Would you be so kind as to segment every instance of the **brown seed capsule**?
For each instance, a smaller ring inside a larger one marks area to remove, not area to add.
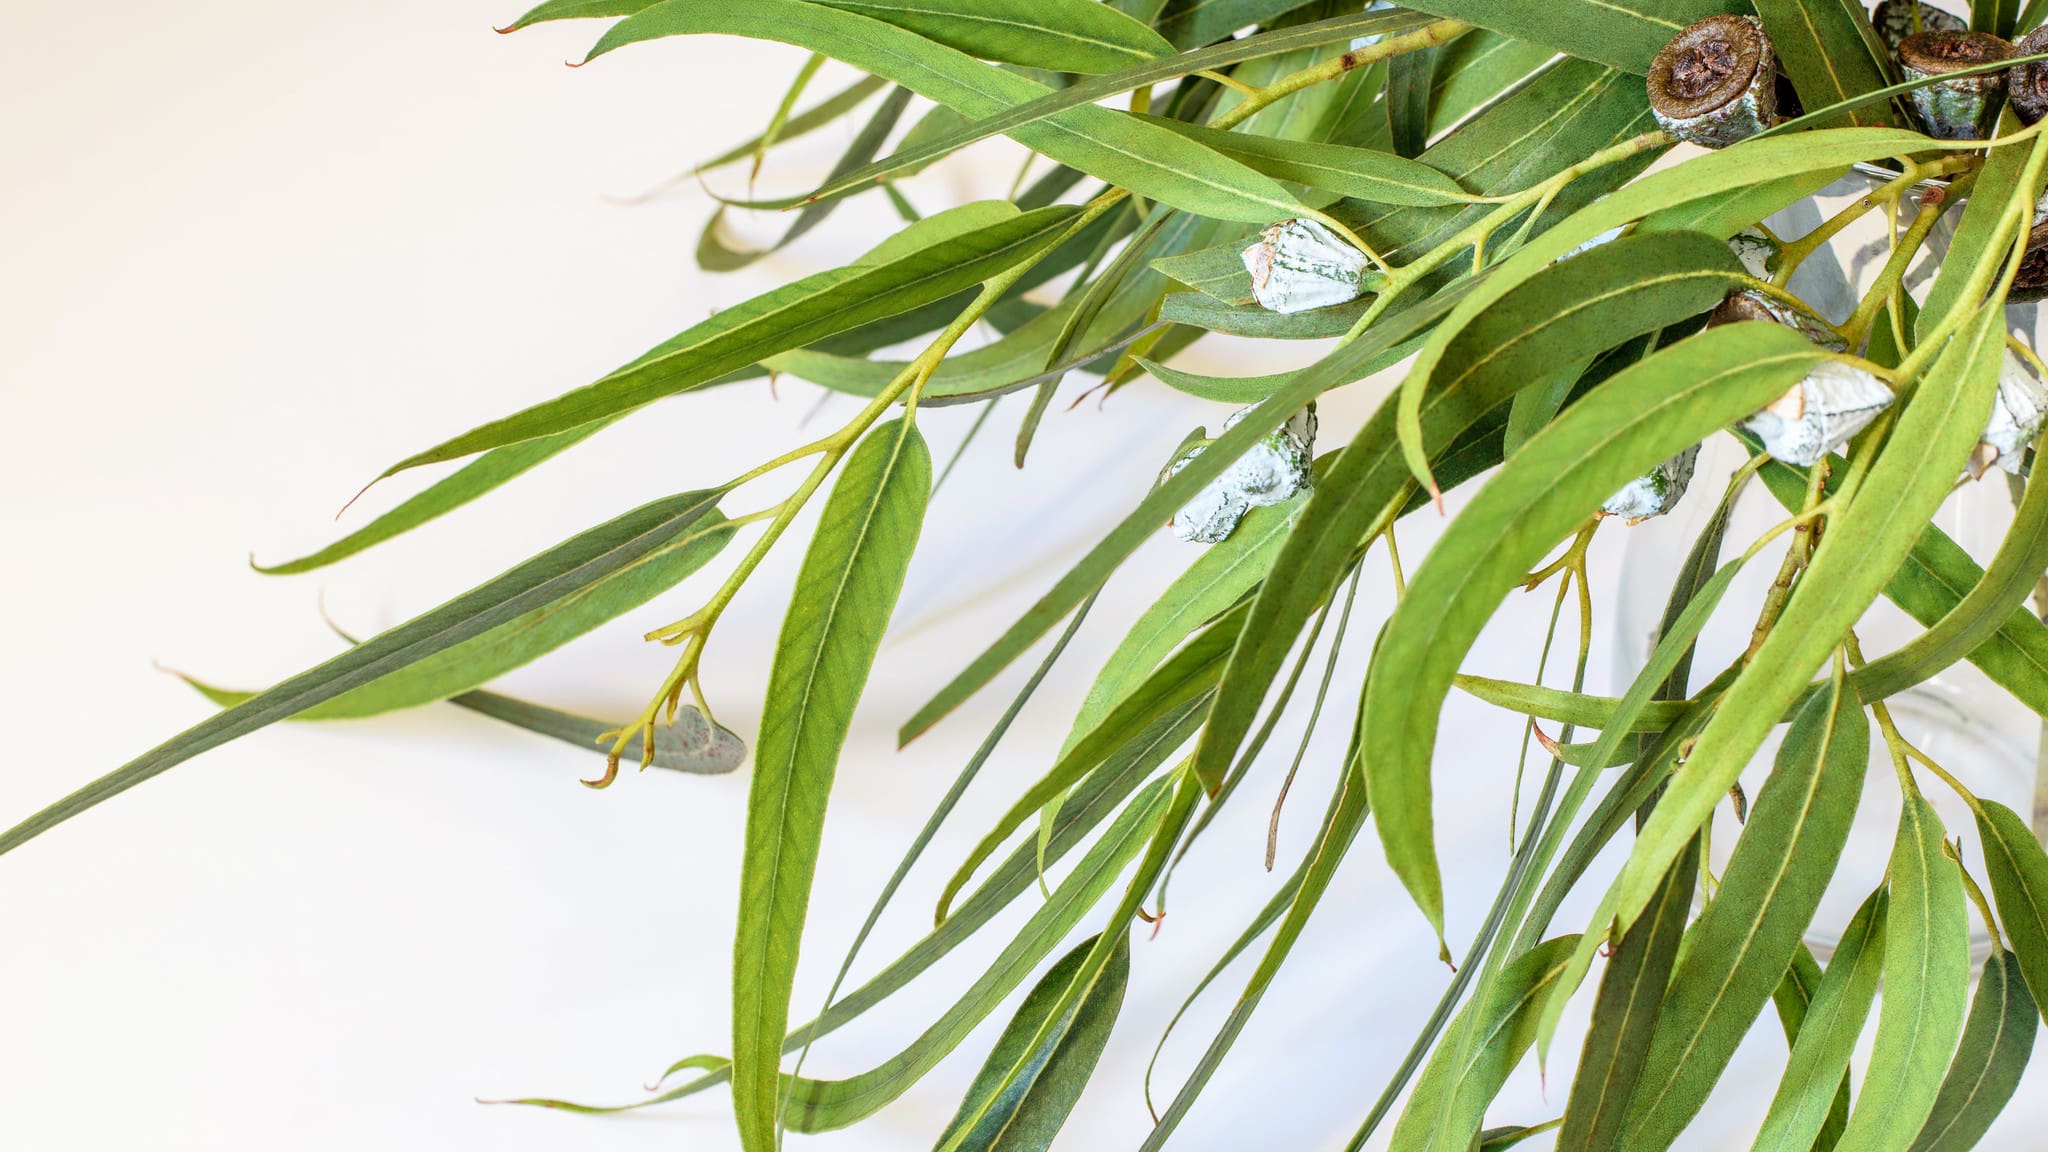
[[[1947,139],[1981,139],[1993,131],[2005,91],[2005,72],[1995,71],[1935,83],[1910,91],[1908,99],[1929,135]],[[1964,31],[1930,31],[1907,37],[1899,46],[1898,55],[1903,75],[1909,80],[1941,75],[2012,57],[2013,45],[1993,35]]]
[[[2024,254],[2007,296],[2008,302],[2019,303],[2032,302],[2048,299],[2048,242],[2029,248]]]
[[[2016,65],[2006,73],[2009,102],[2023,123],[2030,125],[2048,115],[2048,61]],[[2015,47],[2015,56],[2027,56],[2048,52],[2048,25],[2028,33]]]
[[[1757,19],[1717,14],[1686,27],[1653,59],[1647,83],[1650,103],[1660,126],[1681,139],[1710,149],[1728,146],[1768,128],[1776,120],[1775,58],[1771,43]]]

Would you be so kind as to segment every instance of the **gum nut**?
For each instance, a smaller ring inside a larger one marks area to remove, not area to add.
[[[2030,248],[2024,252],[2016,275],[2007,294],[2007,303],[2025,303],[2048,299],[2048,245]]]
[[[1716,14],[1684,28],[1653,59],[1647,81],[1649,101],[1659,125],[1678,138],[1706,148],[1724,148],[1770,127],[1776,120],[1775,54],[1760,22],[1750,17]]]
[[[1304,409],[1280,428],[1257,442],[1219,478],[1240,494],[1249,506],[1266,506],[1285,502],[1312,485],[1313,445],[1316,419],[1312,409]],[[1253,406],[1233,414],[1222,426],[1226,432],[1253,410]]]
[[[1244,494],[1231,481],[1228,472],[1211,483],[1174,514],[1170,525],[1173,535],[1180,540],[1194,543],[1215,544],[1228,538],[1250,509]],[[1166,478],[1170,478],[1200,454],[1197,449],[1182,456],[1167,472]]]
[[[1710,314],[1709,327],[1744,321],[1777,323],[1793,329],[1816,345],[1835,352],[1847,352],[1847,343],[1835,329],[1813,313],[1752,289],[1745,289],[1730,295]]]
[[[2007,100],[2022,122],[2030,126],[2048,114],[2048,61],[2016,65],[2007,71]],[[2020,40],[2015,47],[2014,56],[2038,55],[2048,51],[2048,26],[2036,28]],[[2040,222],[2040,212],[2037,206],[2036,224]]]
[[[1694,472],[1700,446],[1694,445],[1661,463],[1644,475],[1631,482],[1602,505],[1601,515],[1625,518],[1630,525],[1667,513],[1683,498]]]
[[[1751,227],[1739,232],[1728,241],[1729,247],[1737,256],[1747,273],[1757,279],[1768,279],[1774,270],[1781,248],[1777,242],[1758,229]]]
[[[1980,440],[1996,454],[1990,462],[2013,475],[2021,474],[2026,452],[2048,417],[2048,388],[2026,358],[2008,350],[2002,367],[1991,418]]]
[[[1804,467],[1816,464],[1872,422],[1894,399],[1893,393],[1881,380],[1857,367],[1838,361],[1824,361],[1797,385],[1800,396],[1796,409],[1783,398],[1743,421],[1741,426],[1758,436],[1768,454],[1785,463]],[[1796,417],[1784,414],[1796,410]]]
[[[1967,21],[1918,0],[1881,0],[1870,12],[1871,23],[1885,48],[1895,54],[1903,39],[1919,31],[1959,31],[1968,29]]]
[[[1928,135],[1946,139],[1981,139],[1993,130],[2004,98],[2005,72],[1995,71],[1936,82],[1906,93],[1908,102]],[[1902,76],[1907,80],[1927,78],[2009,58],[2014,53],[2012,44],[1983,32],[1951,31],[1926,31],[1907,37],[1897,48]]]
[[[1263,306],[1276,313],[1290,314],[1348,303],[1362,295],[1361,280],[1368,264],[1365,256],[1321,224],[1311,220],[1293,219],[1271,226],[1242,255],[1256,299]]]

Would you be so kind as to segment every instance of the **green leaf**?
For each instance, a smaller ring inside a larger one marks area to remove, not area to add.
[[[968,855],[940,896],[937,919],[944,921],[953,897],[964,888],[978,867],[993,855],[1010,835],[1144,731],[1191,706],[1204,707],[1239,632],[1245,614],[1241,607],[1223,616],[1180,649],[1127,694],[1081,737],[1073,739],[1049,771],[1016,799]]]
[[[252,565],[256,571],[270,575],[296,575],[326,567],[398,536],[470,502],[602,430],[610,421],[597,421],[567,431],[491,451],[336,542],[304,558],[272,566]]]
[[[1753,1152],[1805,1152],[1814,1147],[1829,1119],[1849,1071],[1850,1062],[1876,992],[1884,957],[1887,898],[1881,887],[1868,898],[1849,923],[1800,1022],[1785,1071],[1755,1143]]]
[[[2009,199],[2017,191],[2035,143],[2030,139],[1990,149],[1968,197],[1940,271],[1921,306],[1915,330],[1917,338],[1924,341],[1943,324],[1956,309],[1972,307],[1977,302],[1963,299],[1972,271],[1987,260],[1999,258],[1996,250],[2011,239],[2004,231],[2004,215]],[[2016,127],[2016,120],[2008,115],[2001,120],[2001,128],[2008,131]]]
[[[836,212],[837,202],[806,206],[778,240],[764,248],[740,249],[726,243],[722,236],[726,213],[731,206],[723,203],[707,222],[700,236],[696,252],[697,265],[708,271],[727,272],[739,270],[798,241]],[[914,94],[900,86],[894,87],[847,146],[832,170],[834,174],[855,169],[872,161],[896,127]],[[915,234],[911,228],[898,235],[903,237]]]
[[[1371,299],[1360,299],[1341,305],[1289,314],[1277,313],[1256,304],[1229,305],[1206,294],[1185,292],[1166,295],[1160,316],[1163,321],[1201,329],[1214,334],[1260,340],[1326,340],[1340,338],[1350,331],[1372,303]]]
[[[1852,824],[1869,756],[1869,724],[1854,693],[1845,687],[1810,701],[1795,719],[1728,864],[1715,897],[1694,928],[1672,981],[1629,1111],[1631,1119],[1622,1147],[1647,1151],[1668,1148],[1698,1112],[1736,1048],[1782,978],[1832,876]]]
[[[1971,27],[1975,30],[2011,39],[2019,13],[2019,0],[1973,0]]]
[[[0,854],[10,851],[50,828],[197,755],[367,685],[536,610],[558,602],[670,546],[712,511],[721,492],[683,494],[654,502],[579,535],[459,597],[206,720],[0,834]]]
[[[1050,89],[1024,76],[976,61],[972,57],[890,24],[800,0],[750,0],[746,5],[706,6],[694,0],[665,0],[613,27],[590,52],[589,60],[633,43],[679,35],[723,33],[788,43],[826,54],[868,72],[883,76],[969,116],[985,118],[1052,94]],[[1257,223],[1312,213],[1276,182],[1185,139],[1114,110],[1084,103],[1009,133],[1026,147],[1153,201],[1199,215]]]
[[[738,736],[722,726],[708,725],[699,711],[688,705],[680,707],[674,723],[656,727],[652,767],[708,775],[724,774],[735,770],[745,761],[746,745]],[[448,703],[567,744],[588,753],[605,754],[609,743],[601,738],[615,727],[599,721],[480,689],[449,698]],[[234,707],[256,696],[255,692],[224,689],[177,671],[172,674],[222,709]],[[641,761],[645,736],[637,735],[628,743],[623,759],[632,763]]]
[[[1976,1147],[2016,1090],[2029,1060],[2039,1025],[2039,1013],[2023,979],[2015,955],[2001,948],[1986,959],[1958,1049],[1926,1122],[1911,1146],[1911,1152],[1963,1152]]]
[[[650,553],[573,592],[470,639],[441,650],[405,668],[300,713],[295,719],[318,720],[363,718],[437,702],[470,691],[532,661],[656,598],[711,561],[732,538],[733,528],[714,510],[666,547]]]
[[[1281,505],[1253,508],[1228,539],[1204,549],[1194,562],[1138,617],[1102,667],[1076,715],[1064,751],[1068,749],[1138,687],[1166,657],[1199,628],[1225,612],[1265,580],[1282,545],[1308,499],[1304,495]]]
[[[1056,92],[1024,94],[1025,88],[1005,82],[1000,94],[1024,99],[1008,99],[1011,106],[979,111],[931,93],[932,98],[961,109],[976,120],[961,131],[913,149],[906,149],[820,187],[797,202],[829,198],[865,187],[898,171],[914,168],[994,135],[1009,135],[1042,152],[1022,130],[1048,119],[1151,85],[1300,49],[1340,43],[1371,34],[1392,35],[1412,30],[1429,22],[1428,18],[1403,9],[1342,17],[1275,31],[1262,32],[1101,77],[1083,79]],[[1170,26],[1164,30],[1171,40],[1176,38]],[[1277,216],[1249,222],[1269,223]]]
[[[1391,1148],[1466,1147],[1478,1134],[1488,1105],[1533,1043],[1540,1006],[1554,991],[1567,959],[1580,940],[1574,935],[1549,940],[1509,962],[1485,1002],[1468,1005],[1451,1027],[1456,1030],[1471,1030],[1473,1038],[1463,1066],[1453,1069],[1453,1047],[1440,1046],[1425,1067],[1392,1136]],[[1455,1096],[1446,1115],[1448,1131],[1434,1131],[1444,1096]]]
[[[1891,894],[1882,979],[1884,990],[1870,1065],[1837,1152],[1905,1149],[1929,1117],[1963,1027],[1969,975],[1968,922],[1959,868],[1943,855],[1943,828],[1932,806],[1914,789],[1904,797],[1898,835],[1889,868]]]
[[[1881,887],[1855,913],[1827,965],[1827,971],[1800,1019],[1784,1075],[1757,1137],[1755,1152],[1805,1152],[1821,1139],[1843,1094],[1856,1039],[1862,1035],[1884,964],[1884,915],[1889,904]]]
[[[1388,62],[1389,70],[1385,92],[1394,153],[1399,157],[1410,158],[1420,155],[1428,144],[1429,102],[1434,71],[1441,48],[1432,46],[1396,55]]]
[[[1598,1152],[1618,1148],[1623,1126],[1659,1018],[1692,904],[1698,855],[1686,852],[1675,864],[1655,902],[1619,941],[1603,977],[1579,1063],[1576,1067],[1557,1148],[1574,1152]]]
[[[1443,46],[1432,78],[1427,129],[1431,137],[1447,131],[1459,122],[1492,103],[1551,62],[1556,54],[1551,48],[1510,38],[1478,27]]]
[[[1314,0],[1171,0],[1157,22],[1159,28],[1174,44],[1177,49],[1184,51],[1229,38],[1245,28],[1264,24],[1310,5]]]
[[[1430,921],[1441,933],[1442,905],[1432,826],[1430,773],[1439,713],[1462,658],[1499,602],[1545,554],[1628,481],[1712,431],[1749,414],[1794,385],[1822,356],[1797,335],[1732,324],[1681,342],[1614,376],[1587,395],[1524,447],[1451,525],[1416,572],[1387,629],[1368,682],[1364,705],[1366,773],[1382,817],[1378,828],[1390,862]],[[1559,266],[1553,275],[1569,274],[1574,264],[1623,243],[1618,241]],[[1674,292],[1710,283],[1705,276],[1675,283]],[[1558,294],[1560,300],[1584,299],[1584,293]],[[1479,351],[1471,363],[1489,363]]]
[[[2015,811],[1993,801],[1981,801],[1976,811],[1986,868],[2000,919],[2036,1003],[2048,1005],[2048,856],[2032,829]]]
[[[899,729],[899,740],[907,744],[982,686],[1108,580],[1118,565],[1260,438],[1273,431],[1321,393],[1362,377],[1362,367],[1390,348],[1416,335],[1450,306],[1447,300],[1434,299],[1386,316],[1365,334],[1299,373],[1178,472],[1155,488],[1001,637],[948,684]]]
[[[880,426],[863,439],[847,460],[805,559],[776,650],[749,801],[739,918],[734,951],[733,1096],[743,1144],[755,1152],[776,1147],[779,1054],[788,1023],[788,1006],[827,803],[841,748],[903,582],[920,530],[931,486],[930,454],[908,418]]]
[[[1724,245],[1705,236],[1676,234],[1620,240],[1557,266],[1508,297],[1471,327],[1430,392],[1423,415],[1426,442],[1437,451],[1513,395],[1555,358],[1617,342],[1712,307],[1723,295],[1736,267]],[[1317,491],[1276,566],[1290,577],[1261,591],[1243,644],[1232,660],[1197,754],[1198,771],[1212,772],[1234,756],[1270,683],[1311,611],[1329,595],[1354,552],[1384,524],[1411,477],[1395,445],[1396,403],[1390,399],[1360,431]],[[1630,473],[1572,516],[1574,525],[1634,475]],[[1382,805],[1383,837],[1389,820],[1413,819],[1417,813]]]
[[[925,247],[878,266],[858,265],[807,277],[722,312],[591,385],[485,425],[393,465],[384,475],[565,431],[620,415],[664,397],[690,390],[778,353],[943,298],[984,281],[1053,245],[1072,223],[1074,209],[1056,206],[1019,214],[1008,221]]]
[[[879,20],[980,58],[1056,72],[1101,73],[1126,68],[1174,53],[1173,45],[1148,26],[1096,0],[809,0],[814,3]]]
[[[1806,133],[1797,138],[1753,139],[1646,176],[1612,192],[1537,235],[1475,285],[1423,347],[1401,387],[1403,437],[1410,437],[1422,397],[1441,357],[1464,326],[1501,297],[1578,246],[1615,227],[1647,215],[1801,173],[1839,169],[1854,161],[1927,150],[1942,145],[1916,133],[1884,129],[1849,128]],[[1546,74],[1545,81],[1574,80],[1582,71],[1561,66]],[[1461,166],[1437,165],[1474,188],[1490,186],[1466,177]],[[1554,105],[1557,101],[1541,83],[1524,90],[1518,100],[1539,92]],[[1444,142],[1439,150],[1468,137],[1462,130]],[[1512,100],[1489,114],[1489,120],[1515,105]],[[1566,163],[1576,162],[1586,151],[1576,151]],[[1420,449],[1412,441],[1406,446],[1411,453]]]
[[[1684,27],[1709,15],[1746,9],[1744,0],[1409,0],[1408,6],[1475,25],[1640,75],[1647,73],[1653,55]]]
[[[1450,177],[1424,163],[1383,152],[1335,144],[1282,139],[1241,131],[1225,131],[1167,118],[1145,116],[1140,119],[1180,134],[1274,179],[1305,185],[1368,202],[1396,205],[1431,206],[1467,203],[1475,198]],[[1394,59],[1408,59],[1421,53],[1407,53]]]
[[[858,81],[830,97],[788,119],[771,141],[763,134],[699,164],[694,170],[695,175],[713,171],[743,160],[751,160],[762,147],[792,141],[834,123],[888,85],[887,81],[879,77],[865,76]]]
[[[808,0],[816,4],[876,19],[973,55],[1026,67],[1068,72],[1103,72],[1128,67],[1172,52],[1174,46],[1147,25],[1094,0],[892,0]],[[657,6],[660,0],[556,0],[538,7],[502,31],[510,31],[544,21],[584,17],[632,16]]]
[[[1045,1152],[1075,1106],[1109,1040],[1128,983],[1130,964],[1128,934],[1119,930],[1110,962],[1065,1010],[1056,1022],[1049,1019],[1068,989],[1080,975],[1099,938],[1092,938],[1071,951],[1036,984],[1007,1026],[970,1089],[958,1115],[939,1140],[942,1146],[960,1135],[958,1125],[971,1114],[981,1116],[960,1146],[980,1152]],[[1021,1064],[1025,1073],[1002,1086],[1007,1072]],[[1029,1047],[1043,1034],[1045,1038],[1035,1049]],[[1001,1097],[989,1099],[1001,1086]]]
[[[1708,818],[1780,716],[1807,690],[1807,678],[1817,671],[1907,558],[1923,525],[1944,500],[1978,439],[1991,404],[2004,351],[2000,309],[1985,309],[1947,347],[1921,381],[1849,507],[1830,520],[1806,572],[1789,599],[1778,622],[1731,687],[1701,736],[1697,750],[1644,827],[1617,883],[1617,917],[1626,925],[1646,902],[1669,862]],[[1892,915],[1903,912],[1895,891]]]
[[[1884,87],[1891,80],[1883,63],[1871,52],[1871,44],[1862,31],[1868,20],[1861,4],[1835,0],[1752,0],[1777,55],[1805,107],[1819,109]],[[1847,114],[1846,121],[1856,125],[1895,126],[1899,123],[1887,102]]]
[[[1213,377],[1181,371],[1140,356],[1138,363],[1150,374],[1173,389],[1203,399],[1240,405],[1260,403],[1294,377],[1297,373],[1287,372],[1257,377]]]

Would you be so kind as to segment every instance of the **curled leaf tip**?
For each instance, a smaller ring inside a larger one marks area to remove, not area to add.
[[[593,790],[602,790],[609,787],[617,778],[619,766],[619,758],[616,754],[608,757],[605,769],[601,776],[593,780],[579,780],[582,785]]]
[[[506,35],[519,30],[523,25],[516,21],[503,27],[493,26],[493,31],[501,35]]]
[[[385,479],[395,473],[387,471],[363,486],[360,490],[346,501],[336,513],[334,519],[338,522],[349,510],[356,503],[372,488]]]
[[[579,69],[589,62],[590,57],[587,57],[580,61],[573,60],[565,61],[565,66],[571,69]]]
[[[1455,974],[1458,969],[1446,940],[1440,935],[1439,940],[1439,960],[1443,963]]]

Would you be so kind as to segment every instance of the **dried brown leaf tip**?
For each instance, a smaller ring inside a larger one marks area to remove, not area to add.
[[[2006,72],[1992,71],[1943,80],[1911,91],[1907,98],[1924,129],[1932,136],[1948,139],[1980,139],[1992,133],[2005,94]],[[1898,56],[1903,76],[1909,80],[1940,76],[2011,58],[2014,45],[1993,35],[1969,31],[1937,30],[1910,35],[1899,45]]]
[[[1654,58],[1647,81],[1649,99],[1660,126],[1681,139],[1708,148],[1725,147],[1760,132],[1776,121],[1775,52],[1759,21],[1749,17],[1719,15],[1706,18],[1682,30]]]

